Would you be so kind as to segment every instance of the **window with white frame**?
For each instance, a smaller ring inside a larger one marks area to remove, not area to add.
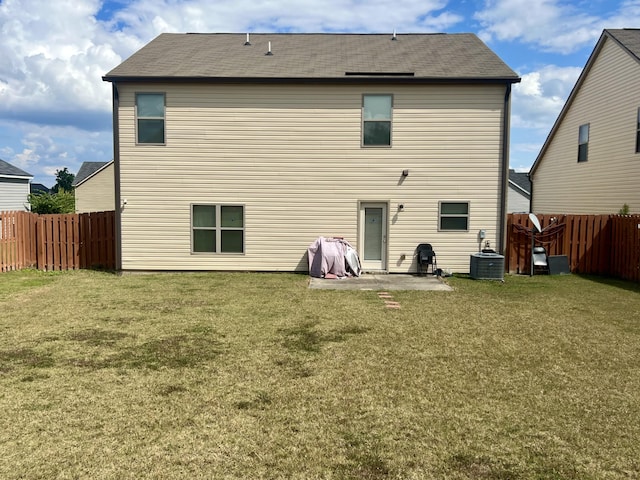
[[[584,124],[579,127],[579,139],[578,158],[577,162],[586,162],[588,159],[588,154],[589,132],[589,124]]]
[[[244,253],[244,206],[238,205],[193,204],[191,208],[192,242],[192,253]]]
[[[161,93],[136,93],[136,139],[138,144],[165,144],[165,95]]]
[[[440,202],[439,207],[439,230],[445,231],[449,230],[456,231],[469,231],[469,202]]]
[[[362,120],[362,146],[367,147],[380,147],[391,146],[392,123],[393,95],[386,95],[376,94],[374,95],[363,95]]]

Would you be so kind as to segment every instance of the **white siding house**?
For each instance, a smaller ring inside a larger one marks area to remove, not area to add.
[[[478,250],[478,231],[484,229],[493,247],[501,248],[506,212],[510,86],[520,78],[473,35],[342,35],[264,34],[247,37],[236,34],[187,35],[163,34],[103,78],[113,83],[115,166],[120,265],[123,270],[212,270],[307,271],[306,249],[318,236],[344,236],[357,250],[366,270],[402,273],[416,272],[415,249],[420,242],[433,243],[440,267],[462,272],[469,271],[469,254]]]
[[[597,214],[617,213],[627,203],[632,213],[640,213],[640,100],[640,29],[616,29],[603,32],[532,168],[530,174],[532,181],[533,211],[540,213]]]
[[[73,186],[74,188],[76,212],[81,213],[105,211],[115,210],[115,201],[114,168],[113,161],[108,162],[83,162],[74,180]]]
[[[531,188],[529,179],[527,173],[515,172],[512,168],[509,172],[508,208],[508,213],[530,213],[530,192]]]
[[[29,205],[28,196],[30,192],[30,181],[34,176],[0,159],[0,211],[24,211],[29,210]]]

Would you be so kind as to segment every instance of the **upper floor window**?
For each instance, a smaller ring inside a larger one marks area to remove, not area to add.
[[[439,209],[439,230],[444,230],[469,231],[469,202],[440,202]]]
[[[589,124],[584,124],[579,127],[579,139],[578,158],[577,162],[586,162],[588,158],[589,129]]]
[[[366,147],[391,146],[392,116],[393,99],[392,95],[364,95],[363,100],[362,123],[362,145]]]
[[[160,93],[138,93],[136,96],[136,132],[138,144],[165,144],[165,95]]]
[[[640,153],[640,109],[639,107],[638,111],[636,129],[636,153]]]

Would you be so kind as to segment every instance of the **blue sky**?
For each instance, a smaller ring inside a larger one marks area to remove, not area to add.
[[[101,80],[102,76],[161,32],[349,32],[374,33],[465,32],[475,33],[522,77],[522,82],[515,86],[512,99],[511,168],[528,171],[604,28],[640,28],[640,0],[593,0],[589,1],[525,0],[448,1],[443,0],[327,0],[320,2],[308,0],[55,0],[0,0],[0,158],[34,175],[34,181],[51,187],[55,182],[55,171],[66,167],[75,174],[83,161],[109,161],[112,157],[111,102],[110,85]]]

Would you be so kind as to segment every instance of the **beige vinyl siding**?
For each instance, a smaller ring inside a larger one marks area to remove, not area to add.
[[[115,210],[114,172],[114,165],[110,164],[86,180],[75,188],[76,213],[81,213]]]
[[[25,211],[29,209],[28,196],[30,192],[29,180],[25,179],[0,178],[0,211]]]
[[[343,236],[358,250],[358,205],[364,201],[386,202],[389,206],[388,263],[389,272],[413,272],[417,269],[413,256],[417,243],[430,242],[435,246],[439,266],[462,272],[469,270],[469,254],[478,250],[477,231],[486,228],[488,237],[495,246],[498,225],[501,130],[504,86],[405,86],[383,87],[288,85],[156,85],[119,85],[121,197],[129,201],[122,213],[122,269],[127,270],[220,270],[307,271],[306,248],[319,236]],[[245,208],[245,254],[190,254],[190,204],[242,204]],[[363,93],[385,93],[394,95],[392,148],[361,148],[361,109]],[[166,93],[166,146],[135,145],[134,93],[149,91]],[[470,201],[470,230],[466,232],[438,232],[438,201]],[[409,176],[403,179],[402,170],[409,169]],[[405,204],[404,211],[398,212],[397,205]]]
[[[540,213],[604,214],[618,212],[625,202],[630,206],[632,212],[640,212],[640,189],[638,183],[640,176],[640,154],[635,153],[636,130],[638,110],[640,106],[640,64],[611,39],[606,39],[591,68],[587,73],[581,86],[533,175],[533,211]],[[579,126],[589,123],[588,161],[577,163]]]

